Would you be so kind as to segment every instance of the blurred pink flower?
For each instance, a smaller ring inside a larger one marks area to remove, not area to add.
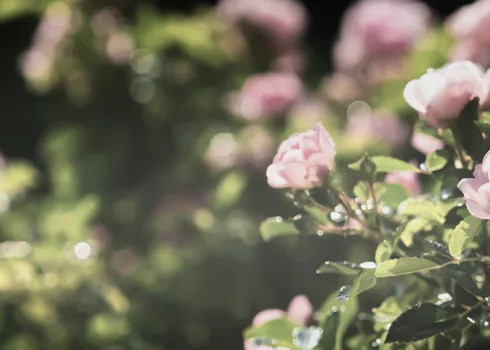
[[[279,318],[286,317],[299,324],[305,326],[313,312],[313,308],[307,297],[303,295],[299,295],[294,298],[289,305],[287,312],[277,309],[270,309],[259,312],[254,318],[251,324],[256,327]],[[254,345],[249,341],[245,341],[244,346],[245,350],[272,350],[272,347],[264,346]]]
[[[470,213],[475,217],[486,220],[490,219],[490,150],[485,156],[482,163],[476,166],[473,174],[474,178],[465,178],[460,181],[457,187],[463,194],[466,201],[466,205]]]
[[[448,19],[448,25],[453,34],[458,38],[458,40],[451,54],[451,60],[469,60],[487,67],[490,62],[490,0],[481,0],[462,7]]]
[[[239,142],[242,152],[242,156],[244,161],[257,167],[263,169],[267,164],[274,151],[274,142],[269,130],[259,125],[249,125],[242,130],[239,135]]]
[[[393,172],[386,175],[385,183],[398,184],[402,186],[409,192],[414,195],[418,195],[422,192],[421,185],[418,175],[414,172],[410,171],[404,171],[400,172]]]
[[[101,38],[106,38],[110,34],[114,32],[118,29],[119,25],[118,12],[114,9],[110,8],[106,8],[96,13],[92,18],[91,23],[91,28],[95,35]]]
[[[242,87],[241,91],[230,95],[228,102],[228,108],[232,113],[245,119],[251,120],[278,116],[286,112],[301,95],[302,91],[302,84],[299,78],[295,74],[281,73],[266,73],[249,77]]]
[[[397,117],[389,113],[381,111],[372,112],[369,110],[361,111],[348,115],[348,120],[346,130],[346,135],[347,139],[360,139],[377,141],[387,143],[390,147],[395,149],[400,147],[406,142],[409,136],[409,131],[408,126]]]
[[[24,76],[29,79],[35,80],[39,80],[47,78],[51,75],[53,67],[54,61],[59,52],[60,47],[72,28],[73,22],[73,15],[70,9],[65,3],[55,2],[49,5],[44,14],[42,19],[35,32],[33,44],[22,56],[20,62],[20,68]]]
[[[266,173],[269,185],[274,188],[290,188],[305,189],[310,188],[322,182],[324,178],[332,168],[336,151],[334,142],[322,125],[319,123],[311,129],[303,133],[293,134],[286,140],[281,143],[272,163],[267,169]]]
[[[410,81],[405,88],[404,93],[405,98],[409,105],[417,111],[422,119],[426,120],[431,125],[437,127],[447,127],[451,120],[456,119],[466,104],[473,99],[482,96],[486,99],[487,93],[487,88],[484,82],[484,74],[482,69],[473,63],[468,61],[457,61],[449,64],[437,70],[430,70],[419,79]]]
[[[362,86],[358,80],[354,77],[348,74],[341,72],[337,72],[332,75],[324,79],[322,83],[322,90],[324,94],[328,99],[341,102],[352,101],[358,98],[362,95]]]
[[[340,37],[334,48],[334,62],[338,69],[345,70],[362,69],[364,64],[374,61],[384,63],[397,61],[404,55],[411,50],[416,41],[426,32],[431,17],[431,13],[428,7],[419,2],[408,0],[362,0],[347,11],[344,17]]]
[[[240,154],[239,146],[233,135],[230,133],[218,133],[211,139],[207,150],[205,154],[205,160],[207,164],[212,170],[219,171],[227,169],[237,165]]]
[[[454,14],[449,18],[448,23],[451,30],[456,36],[463,40],[469,40],[482,45],[490,45],[490,0],[481,0],[462,7]]]
[[[299,3],[293,0],[221,0],[217,10],[232,20],[239,21],[243,21],[255,26],[265,32],[271,39],[279,41],[279,44],[289,43],[297,40],[304,31],[308,21],[306,12],[303,6]]]
[[[296,130],[310,128],[325,119],[331,112],[329,106],[321,99],[313,96],[309,96],[301,99],[293,106],[290,112],[288,117],[290,122]]]
[[[294,45],[286,49],[282,52],[280,52],[278,57],[272,62],[272,66],[275,70],[283,72],[298,73],[304,70],[305,64],[305,58],[301,50],[298,46]]]
[[[424,133],[418,132],[414,132],[412,136],[411,143],[412,147],[422,153],[427,154],[440,150],[444,148],[444,142],[438,138]]]
[[[109,35],[106,42],[106,49],[105,47],[107,57],[114,63],[121,64],[125,63],[129,61],[130,56],[134,49],[134,43],[132,37],[128,34],[121,31],[117,31],[110,34]]]

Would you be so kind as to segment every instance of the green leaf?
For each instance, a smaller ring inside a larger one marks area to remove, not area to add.
[[[348,165],[349,168],[353,170],[369,173],[373,173],[376,172],[375,165],[372,161],[372,160],[370,156],[366,154],[367,155],[363,155],[360,159],[355,162]]]
[[[20,161],[12,161],[14,162],[9,162],[6,168],[1,175],[0,180],[0,191],[12,197],[20,195],[36,186],[39,179],[39,174],[36,169],[26,162]]]
[[[410,193],[402,186],[400,184],[376,183],[374,188],[376,193],[379,193],[379,201],[383,203],[387,206],[393,209],[397,208],[403,201],[410,197]]]
[[[394,158],[386,156],[374,156],[370,158],[376,166],[376,170],[378,173],[389,172],[406,171],[410,171],[419,172],[419,169],[413,165],[404,161]]]
[[[459,256],[462,252],[473,239],[480,231],[481,225],[482,224],[481,220],[476,218],[472,216],[469,216],[460,222],[452,232],[450,237],[449,244],[449,250],[450,254],[454,257]]]
[[[369,188],[368,187],[366,181],[360,181],[354,186],[353,191],[354,195],[358,198],[364,201],[366,201],[370,196]]]
[[[442,169],[447,165],[449,156],[448,152],[444,150],[437,150],[439,151],[432,152],[427,155],[424,165],[426,169],[429,173],[433,173],[434,172]]]
[[[343,348],[343,338],[349,326],[356,316],[359,308],[358,299],[355,297],[351,297],[347,302],[339,303],[337,299],[339,292],[333,292],[325,301],[322,306],[317,315],[320,324],[325,324],[330,316],[334,312],[339,312],[339,319],[334,342],[330,343],[327,349],[342,350]]]
[[[374,329],[379,332],[387,328],[387,326],[397,319],[399,315],[403,312],[403,310],[400,304],[401,303],[395,296],[390,296],[384,300],[380,306],[374,309],[374,318],[375,322]]]
[[[363,156],[357,161],[348,165],[350,169],[355,170],[360,172],[363,180],[372,181],[374,180],[375,174],[377,170],[375,165],[370,157],[367,154]]]
[[[459,320],[458,316],[433,304],[425,303],[414,307],[403,313],[392,323],[387,335],[385,343],[400,342],[411,342],[416,341],[430,337],[449,330],[456,326]]]
[[[293,333],[294,329],[301,326],[287,318],[279,318],[256,327],[249,327],[244,332],[244,339],[250,340],[255,339],[259,339],[272,345],[278,346],[276,345],[286,346],[291,349],[299,349],[293,345]]]
[[[274,218],[269,218],[263,221],[260,226],[260,231],[262,236],[265,241],[268,241],[277,237],[286,236],[292,236],[299,235],[300,231],[296,227],[294,223],[281,217],[272,217]]]
[[[393,252],[393,247],[392,245],[389,241],[385,240],[379,244],[376,250],[375,255],[375,260],[376,264],[379,264],[387,260],[391,257],[391,255]]]
[[[322,273],[338,273],[348,275],[358,275],[361,270],[360,266],[354,263],[346,261],[340,262],[336,262],[326,261],[323,265],[318,268],[316,272],[319,274]]]
[[[314,206],[308,205],[303,208],[316,222],[322,225],[325,225],[329,223],[327,216],[327,215],[323,210],[319,208]]]
[[[401,232],[399,237],[402,242],[408,247],[412,246],[413,242],[414,235],[430,226],[430,224],[428,220],[422,217],[417,217],[407,223]]]
[[[340,313],[340,318],[339,323],[336,334],[335,341],[335,345],[334,350],[343,350],[343,338],[349,326],[357,315],[359,309],[359,305],[357,297],[351,297],[348,302],[344,303],[339,306]]]
[[[374,275],[375,273],[375,269],[367,269],[362,272],[359,275],[355,281],[352,287],[351,293],[351,297],[356,296],[371,288],[375,286],[376,282],[376,280]]]
[[[424,218],[442,224],[444,221],[444,216],[439,207],[434,203],[424,199],[418,198],[409,198],[400,204],[398,211],[398,215],[410,216],[414,216],[420,218]]]
[[[318,311],[316,312],[315,317],[318,321],[319,324],[326,322],[327,317],[333,312],[337,310],[338,312],[338,303],[337,299],[338,291],[334,291],[325,299],[322,305]]]
[[[331,348],[335,343],[337,329],[340,319],[340,314],[338,310],[336,310],[331,312],[327,315],[325,320],[322,326],[323,332],[322,339],[320,340],[319,347],[321,349],[326,349]]]
[[[403,258],[387,260],[388,261],[383,262],[376,267],[375,273],[375,277],[378,278],[390,277],[409,274],[425,271],[438,268],[440,265],[432,261],[426,259],[413,257],[403,257]]]

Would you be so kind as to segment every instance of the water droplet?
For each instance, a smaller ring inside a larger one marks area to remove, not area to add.
[[[454,196],[454,192],[453,189],[443,189],[440,194],[440,199],[443,200],[447,200],[453,197]]]
[[[338,226],[342,226],[345,225],[346,219],[346,218],[345,214],[337,212],[338,211],[332,211],[329,216],[331,221],[336,225]]]
[[[375,269],[377,265],[376,264],[375,262],[367,261],[368,262],[364,262],[359,265],[361,268],[366,269]]]
[[[440,302],[448,302],[452,300],[452,296],[448,293],[442,293],[438,295],[438,300],[439,298]]]
[[[392,212],[391,208],[387,206],[383,206],[381,209],[381,213],[386,216],[390,216],[392,213]]]
[[[339,204],[335,206],[334,211],[341,213],[345,213],[344,214],[346,213],[346,209],[345,208],[342,204]]]
[[[74,250],[75,257],[80,260],[85,260],[89,258],[92,252],[92,249],[90,245],[86,242],[80,242],[75,245]]]
[[[337,299],[340,303],[346,302],[349,300],[352,288],[351,286],[342,286],[338,294]]]
[[[323,331],[320,327],[313,327],[306,328],[295,328],[293,332],[293,344],[303,350],[312,350],[318,345],[323,333]]]

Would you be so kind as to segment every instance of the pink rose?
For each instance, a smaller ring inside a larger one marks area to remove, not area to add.
[[[291,0],[221,0],[217,10],[233,20],[244,21],[251,24],[264,31],[271,39],[276,40],[281,44],[297,41],[305,29],[308,21],[307,14],[303,6],[298,2]]]
[[[290,303],[287,312],[277,309],[270,309],[259,312],[254,318],[252,324],[253,326],[257,327],[271,321],[284,317],[288,317],[293,321],[303,326],[305,326],[313,312],[313,308],[307,297],[303,295],[298,295]],[[267,346],[260,346],[254,345],[249,341],[245,341],[244,346],[245,350],[272,350],[272,348]]]
[[[480,67],[469,61],[459,61],[447,65],[437,70],[430,70],[419,79],[410,81],[405,88],[404,95],[407,103],[419,113],[420,117],[435,127],[447,127],[452,120],[457,118],[466,104],[474,98],[487,95],[483,71]]]
[[[321,183],[325,177],[332,168],[336,151],[334,142],[322,125],[319,123],[306,132],[292,135],[286,140],[281,143],[272,163],[267,169],[266,173],[269,185],[274,188],[286,188],[307,189]]]
[[[408,52],[419,38],[426,32],[431,15],[430,10],[423,3],[407,0],[362,0],[348,10],[344,17],[340,37],[334,49],[334,60],[337,67],[342,70],[349,70],[359,68],[364,64],[371,61],[388,61],[397,60]]]
[[[418,176],[415,172],[409,171],[403,171],[399,172],[393,172],[386,175],[385,183],[398,184],[405,188],[409,192],[414,195],[417,195],[421,193],[421,185]]]
[[[427,154],[440,150],[444,148],[444,142],[438,138],[430,135],[419,132],[414,132],[412,136],[411,143],[412,147],[422,153]]]
[[[461,180],[457,186],[458,188],[463,194],[466,201],[466,205],[470,213],[474,216],[481,219],[490,219],[490,173],[489,175],[490,167],[490,152],[487,152],[483,160],[482,164],[476,165],[474,172],[474,178],[466,178]]]
[[[300,80],[296,75],[287,73],[266,73],[249,77],[244,84],[240,92],[231,95],[229,102],[229,108],[232,113],[245,119],[251,120],[278,116],[285,113],[299,98],[302,92],[302,84]]]

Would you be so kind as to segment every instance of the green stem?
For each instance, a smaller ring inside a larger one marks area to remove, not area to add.
[[[380,227],[380,222],[379,215],[377,198],[376,197],[374,188],[373,181],[367,181],[369,190],[373,201],[373,208],[375,221],[375,225],[378,230]]]

